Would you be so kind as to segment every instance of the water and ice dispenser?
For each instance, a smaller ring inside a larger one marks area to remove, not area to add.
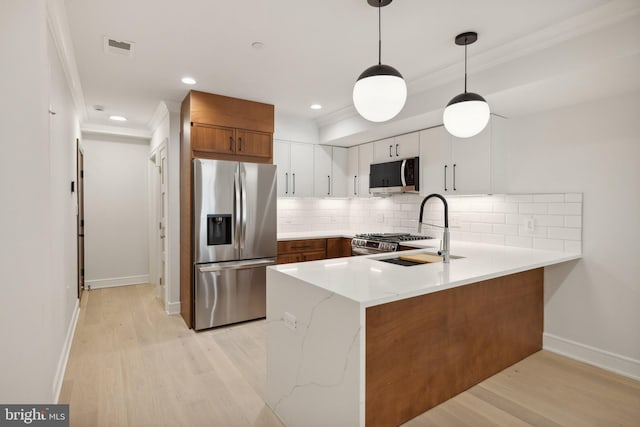
[[[207,246],[218,245],[226,245],[232,243],[232,215],[228,214],[215,214],[211,215],[207,215]]]

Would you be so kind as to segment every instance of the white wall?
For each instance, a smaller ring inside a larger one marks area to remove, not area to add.
[[[94,288],[149,282],[148,245],[148,170],[149,140],[110,135],[86,134],[83,141],[84,154],[85,212],[85,270],[86,284]]]
[[[63,72],[47,28],[46,0],[6,0],[0,3],[0,57],[2,61],[0,124],[2,139],[0,146],[0,197],[2,201],[0,212],[0,281],[3,293],[0,303],[0,340],[2,347],[0,354],[0,401],[6,403],[50,403],[56,401],[63,372],[66,352],[77,311],[75,243],[75,195],[70,192],[71,181],[75,179],[74,140],[79,135],[76,117]],[[57,115],[47,114],[50,107]]]
[[[545,332],[562,340],[569,340],[594,349],[557,342],[557,346],[564,344],[585,359],[606,358],[599,363],[632,364],[636,376],[640,377],[640,225],[640,92],[509,120],[510,136],[508,156],[508,190],[512,192],[545,191],[575,191],[584,193],[583,208],[583,260],[547,269],[546,280]],[[613,353],[608,359],[601,351]]]
[[[289,116],[278,112],[276,107],[274,122],[275,129],[273,138],[279,140],[299,142],[314,143],[314,144],[319,142],[319,129],[315,122],[315,121],[298,117]]]
[[[164,117],[153,131],[150,148],[153,153],[166,140],[168,141],[167,154],[168,198],[167,227],[166,232],[167,254],[167,265],[165,294],[165,310],[170,314],[180,314],[180,265],[179,261],[180,253],[180,224],[179,220],[180,214],[179,204],[180,180],[180,114],[177,106],[164,104],[163,108],[165,112]]]

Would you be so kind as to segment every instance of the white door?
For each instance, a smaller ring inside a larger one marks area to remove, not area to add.
[[[278,197],[288,197],[292,196],[291,181],[291,144],[286,142],[278,141],[274,141],[273,154],[273,162],[277,167],[277,193]]]
[[[291,168],[290,195],[298,197],[309,197],[314,195],[314,153],[313,144],[297,143],[291,143]]]
[[[316,145],[314,147],[314,195],[317,197],[325,197],[331,195],[331,184],[332,146]]]
[[[372,196],[369,187],[369,181],[370,166],[374,159],[373,152],[374,154],[374,147],[372,142],[358,146],[358,193],[359,197],[368,197]]]
[[[420,132],[420,172],[421,176],[420,181],[421,184],[420,193],[423,194],[439,193],[444,195],[453,193],[451,169],[451,136],[442,125],[434,128],[426,129]]]
[[[159,200],[160,204],[159,211],[159,239],[160,247],[158,285],[157,295],[164,304],[166,299],[166,276],[167,254],[166,231],[168,203],[167,186],[167,149],[165,145],[160,151],[158,161],[160,181],[159,191]]]

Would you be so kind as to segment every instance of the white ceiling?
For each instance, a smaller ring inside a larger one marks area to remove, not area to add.
[[[67,17],[87,112],[86,124],[113,125],[107,118],[111,113],[128,116],[127,128],[146,129],[160,101],[180,102],[191,88],[198,90],[275,104],[277,113],[329,122],[339,115],[352,115],[351,94],[353,83],[362,71],[377,61],[377,11],[364,0],[278,0],[272,1],[254,0],[66,0]],[[452,43],[456,34],[472,30],[479,33],[479,42],[469,47],[469,86],[474,89],[474,59],[576,17],[615,3],[633,4],[633,1],[605,0],[396,0],[382,10],[383,61],[397,68],[408,82],[410,96],[444,74],[462,90],[462,65],[464,50]],[[136,43],[134,58],[106,54],[103,50],[103,36]],[[180,79],[188,75],[199,81],[193,88],[182,84]],[[311,103],[320,103],[325,107],[318,112],[308,108]],[[257,50],[250,46],[255,40],[264,43],[264,48]],[[92,105],[104,105],[105,112],[94,111]],[[601,65],[596,74],[603,74]]]

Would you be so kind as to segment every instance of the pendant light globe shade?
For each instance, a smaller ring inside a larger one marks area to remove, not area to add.
[[[465,92],[453,98],[447,105],[443,114],[443,122],[447,131],[454,136],[461,138],[468,138],[476,135],[482,131],[486,126],[490,117],[490,109],[488,104],[483,97],[475,93],[469,92]]]
[[[397,115],[402,109],[406,101],[407,93],[407,89],[406,84],[402,76],[395,68],[382,64],[369,67],[359,77],[354,86],[353,93],[353,102],[356,109],[361,116],[366,119],[373,122],[383,122],[391,119]]]

